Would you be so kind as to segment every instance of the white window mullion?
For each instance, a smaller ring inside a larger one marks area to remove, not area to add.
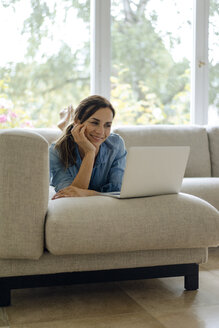
[[[91,0],[91,94],[97,94],[105,97],[110,100],[110,93],[111,53],[111,48],[110,44],[111,32],[110,34],[111,26],[110,4],[110,0]]]
[[[193,33],[193,55],[192,66],[191,89],[191,123],[203,125],[208,123],[208,61],[208,31],[209,9],[209,0],[194,0]]]

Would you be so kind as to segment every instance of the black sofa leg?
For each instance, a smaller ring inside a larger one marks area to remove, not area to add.
[[[130,280],[147,279],[170,277],[184,276],[184,286],[186,290],[197,290],[199,287],[199,265],[194,263],[190,264],[172,265],[163,266],[149,267],[123,269],[106,270],[81,272],[64,273],[45,275],[21,276],[0,278],[0,307],[5,307],[11,305],[11,289],[29,288],[46,286],[67,285],[82,283],[112,281]]]
[[[12,305],[11,304],[11,291],[9,287],[7,286],[3,286],[0,282],[0,307],[4,307]]]
[[[199,269],[198,265],[195,265],[195,266],[192,273],[186,274],[184,277],[184,288],[187,290],[197,290],[199,287]]]

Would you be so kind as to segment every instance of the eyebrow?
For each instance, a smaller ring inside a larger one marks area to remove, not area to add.
[[[94,121],[100,122],[100,120],[93,117],[90,119],[96,120]],[[112,123],[112,121],[108,121],[110,122],[104,122],[107,123]]]

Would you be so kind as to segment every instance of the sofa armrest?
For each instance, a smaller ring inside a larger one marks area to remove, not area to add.
[[[37,259],[42,255],[44,247],[44,228],[45,216],[48,208],[49,176],[48,143],[43,137],[35,133],[18,129],[4,130],[0,134],[0,258],[9,259]]]

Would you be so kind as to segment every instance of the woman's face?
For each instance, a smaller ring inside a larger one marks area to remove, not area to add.
[[[98,110],[84,122],[86,126],[85,134],[88,139],[95,147],[99,147],[107,138],[110,135],[112,122],[113,120],[113,115],[112,111],[108,108],[101,108]]]

